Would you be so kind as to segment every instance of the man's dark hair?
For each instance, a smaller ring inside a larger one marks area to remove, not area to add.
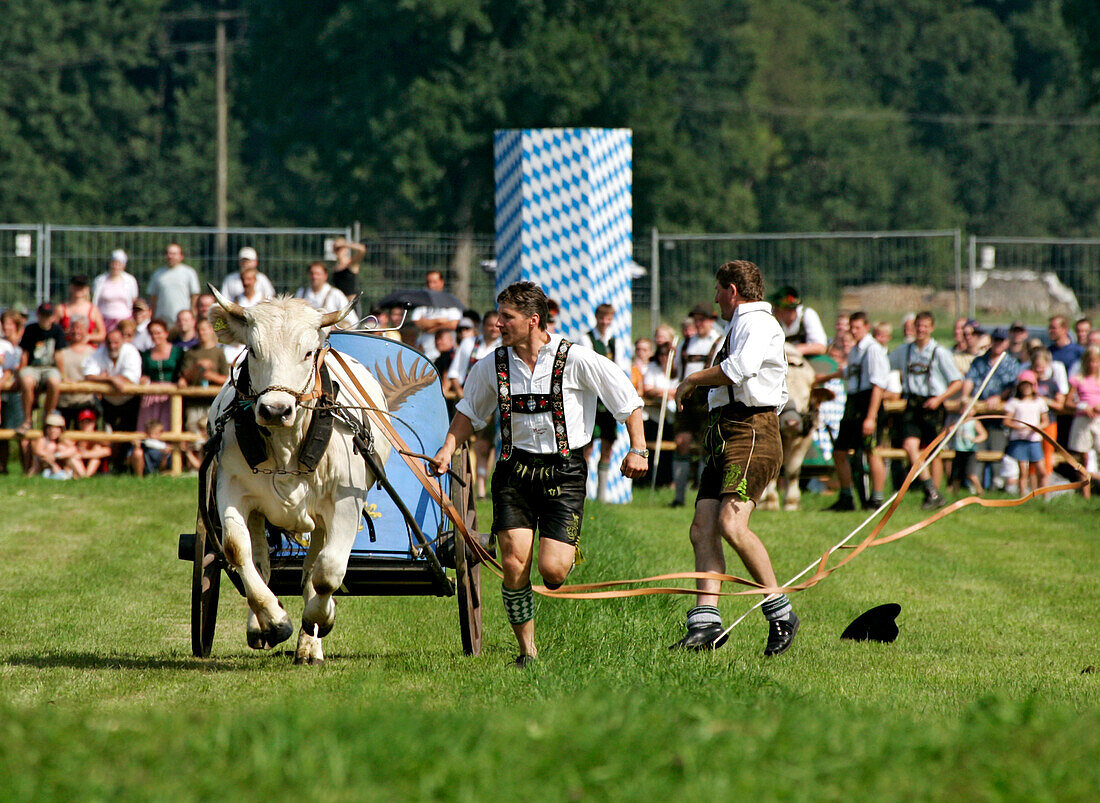
[[[935,321],[933,313],[930,311],[925,310],[920,312],[915,316],[914,323],[923,319],[928,320],[930,324],[934,325]]]
[[[722,287],[736,286],[741,296],[748,302],[763,300],[765,292],[764,281],[760,270],[754,263],[744,260],[735,260],[723,264],[716,273],[716,279]]]
[[[323,268],[327,276],[329,272],[327,265],[322,261],[312,261],[307,267],[307,273],[315,266],[319,266]]]
[[[609,303],[602,303],[596,307],[595,312],[595,316],[599,316],[605,313],[609,312],[613,314],[615,311],[614,307]]]
[[[542,288],[532,282],[516,282],[505,288],[496,298],[498,307],[506,304],[514,308],[527,317],[537,315],[539,319],[538,325],[541,330],[546,331],[549,318],[549,308],[548,299]]]
[[[85,288],[90,285],[90,281],[86,275],[73,275],[69,280],[69,286],[76,288]]]
[[[863,311],[857,311],[848,315],[849,324],[855,321],[862,321],[869,326],[869,319],[867,314]]]

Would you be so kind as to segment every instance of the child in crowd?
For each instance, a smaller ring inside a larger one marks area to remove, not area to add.
[[[1070,391],[1067,408],[1075,412],[1069,435],[1069,449],[1087,470],[1090,466],[1090,460],[1095,461],[1100,458],[1100,346],[1090,345],[1083,352],[1080,362],[1080,373],[1069,379]],[[1084,487],[1083,493],[1086,498],[1091,497],[1091,482],[1095,477]]]
[[[982,490],[981,482],[978,476],[976,446],[986,441],[988,434],[981,422],[969,415],[959,426],[952,440],[951,447],[955,453],[950,481],[951,492],[958,492],[960,488],[967,489],[974,495],[980,495]]]
[[[70,441],[61,438],[66,422],[60,413],[52,412],[45,417],[43,437],[36,439],[31,446],[32,462],[30,474],[39,474],[44,478],[64,480],[84,476],[84,468],[75,445]]]
[[[1037,380],[1033,371],[1025,370],[1019,375],[1014,396],[1005,403],[1004,413],[1009,431],[1006,455],[1018,463],[1020,472],[1019,481],[1019,491],[1022,496],[1029,492],[1031,467],[1035,469],[1036,483],[1031,490],[1035,490],[1046,484],[1047,475],[1044,466],[1041,435],[1026,425],[1030,424],[1041,429],[1049,425],[1049,408],[1045,400],[1036,393]]]
[[[84,465],[86,476],[94,476],[99,470],[107,465],[104,461],[108,460],[111,455],[111,447],[106,443],[87,440],[76,440],[75,445],[79,456]],[[84,409],[77,415],[78,429],[82,432],[88,433],[96,431],[97,414],[94,410]]]
[[[160,439],[164,432],[164,424],[160,421],[155,419],[148,422],[145,429],[146,437],[134,445],[131,455],[131,467],[137,477],[146,474],[158,474],[166,469],[171,452],[167,443]]]

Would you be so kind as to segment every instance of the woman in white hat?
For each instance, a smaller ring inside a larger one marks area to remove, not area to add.
[[[108,272],[99,275],[94,279],[92,287],[92,302],[99,310],[103,317],[107,331],[113,330],[120,320],[132,317],[132,305],[139,296],[139,288],[136,278],[126,271],[128,259],[126,252],[121,249],[116,249],[111,253]]]

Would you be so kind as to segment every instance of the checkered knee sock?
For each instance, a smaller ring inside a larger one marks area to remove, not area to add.
[[[790,601],[785,594],[780,594],[765,601],[761,607],[763,614],[768,621],[787,619],[793,611]]]
[[[529,582],[524,588],[515,590],[509,589],[502,585],[501,589],[506,616],[511,625],[522,625],[534,618],[534,596],[532,587]]]
[[[722,625],[722,620],[721,615],[717,606],[696,606],[689,611],[687,617],[687,629],[690,631],[713,625]]]

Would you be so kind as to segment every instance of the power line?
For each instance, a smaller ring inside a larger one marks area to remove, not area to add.
[[[737,112],[775,117],[822,118],[826,119],[876,121],[952,126],[990,126],[1062,128],[1069,127],[1100,127],[1100,117],[1079,116],[1071,117],[1044,117],[1033,115],[935,113],[906,112],[901,110],[828,107],[806,107],[774,105],[704,103],[689,101],[683,104],[685,108],[704,113]]]

